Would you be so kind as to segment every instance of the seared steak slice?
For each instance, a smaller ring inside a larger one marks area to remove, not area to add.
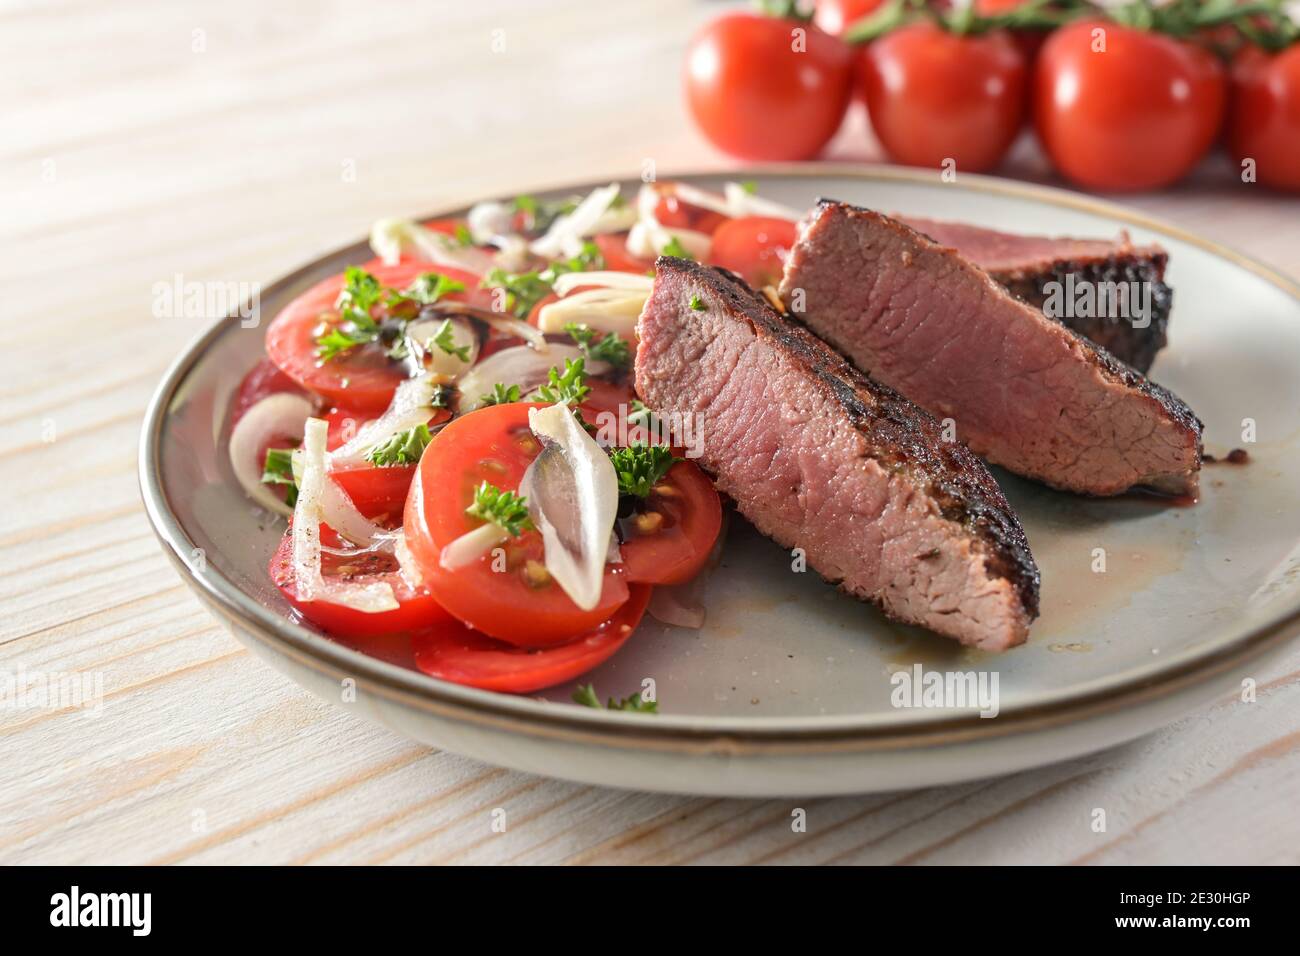
[[[1075,283],[1141,284],[1150,292],[1149,311],[1142,322],[1115,315],[1091,316],[1064,314],[1051,315],[1144,374],[1167,342],[1167,330],[1173,291],[1163,280],[1168,254],[1159,246],[1134,246],[1123,231],[1115,241],[1060,238],[1011,234],[964,224],[911,217],[896,217],[941,244],[950,247],[981,268],[1018,297],[1043,310],[1053,287],[1063,288],[1071,276]]]
[[[1201,424],[1181,400],[1035,308],[1019,300],[967,259],[894,219],[847,204],[822,201],[805,220],[788,259],[780,292],[786,304],[815,332],[870,374],[940,417],[954,419],[958,436],[977,453],[1015,472],[1059,488],[1096,495],[1113,495],[1137,485],[1172,494],[1195,494],[1200,463]]]
[[[988,469],[958,441],[944,441],[939,423],[904,398],[860,373],[814,335],[780,315],[732,274],[676,258],[660,257],[653,291],[639,319],[635,385],[644,402],[661,416],[700,414],[702,465],[757,528],[785,548],[802,548],[808,565],[849,594],[879,605],[888,615],[986,650],[1000,650],[1024,641],[1030,621],[1037,615],[1039,574],[1018,521]]]

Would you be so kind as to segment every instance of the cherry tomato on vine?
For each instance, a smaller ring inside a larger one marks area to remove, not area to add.
[[[1300,191],[1300,42],[1276,53],[1271,53],[1255,46],[1247,46],[1238,53],[1232,64],[1232,101],[1227,137],[1229,148],[1239,165],[1247,159],[1254,160],[1257,181],[1278,189]]]
[[[979,172],[993,168],[1001,161],[1023,124],[1027,80],[1024,56],[1005,31],[995,30],[979,34],[956,34],[925,20],[896,29],[860,48],[859,74],[872,125],[889,158],[905,164],[938,168],[951,159],[959,171]]]
[[[1223,119],[1226,97],[1225,71],[1216,57],[1206,49],[1161,33],[1097,21],[1080,21],[1060,28],[1048,38],[1039,57],[1033,82],[1033,115],[1038,137],[1056,168],[1068,178],[1089,188],[1109,190],[1156,189],[1173,183],[1191,170],[1214,142]]]
[[[846,112],[851,89],[852,57],[847,47],[815,26],[789,19],[733,12],[711,21],[690,41],[685,59],[685,87],[688,106],[700,130],[717,148],[741,158],[767,160],[801,160],[816,156],[835,134]]]

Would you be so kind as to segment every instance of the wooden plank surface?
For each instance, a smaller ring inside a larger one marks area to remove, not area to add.
[[[808,801],[734,801],[626,793],[528,777],[421,747],[324,704],[258,662],[214,623],[167,565],[140,509],[134,463],[142,409],[167,363],[209,320],[152,317],[153,283],[172,279],[264,282],[364,232],[371,219],[580,178],[636,174],[647,157],[662,171],[729,165],[696,136],[680,111],[680,52],[692,28],[718,7],[685,1],[412,4],[388,1],[263,4],[248,0],[114,4],[69,1],[0,4],[0,213],[3,351],[0,355],[0,673],[70,671],[102,679],[103,706],[0,709],[0,862],[609,862],[1300,862],[1300,647],[1262,674],[1257,704],[1227,700],[1139,742],[1100,755],[1006,778],[920,792]],[[1130,202],[1300,276],[1300,203],[1233,180],[1226,159],[1210,159],[1191,184]],[[859,116],[831,148],[834,159],[879,159]],[[1003,171],[1042,180],[1046,172],[1026,139]],[[507,832],[491,831],[493,807],[508,808]],[[808,811],[807,833],[791,832],[792,808]],[[1108,832],[1090,830],[1095,807],[1107,808]]]

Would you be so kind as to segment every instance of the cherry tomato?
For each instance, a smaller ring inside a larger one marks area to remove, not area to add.
[[[639,511],[619,521],[622,539],[620,551],[629,581],[668,585],[684,583],[694,578],[711,554],[721,528],[722,514],[719,496],[708,477],[693,462],[683,461],[675,464],[645,500]]]
[[[375,553],[344,557],[322,552],[321,573],[325,579],[346,580],[360,583],[381,582],[390,586],[399,605],[398,609],[371,613],[321,600],[305,601],[299,599],[292,559],[292,527],[289,528],[272,558],[269,567],[270,577],[287,601],[305,618],[328,632],[344,634],[373,636],[412,630],[452,620],[425,587],[412,588],[400,573],[396,559],[389,554]],[[343,542],[331,528],[322,525],[320,529],[322,545],[338,548]]]
[[[846,29],[881,6],[884,0],[816,0],[813,19],[814,24],[829,35],[837,37],[841,36]]]
[[[605,261],[607,270],[629,272],[644,275],[653,271],[654,261],[630,256],[626,249],[626,233],[596,235],[593,239]]]
[[[545,572],[543,540],[537,531],[525,531],[501,544],[500,557],[489,552],[465,567],[449,571],[439,562],[443,547],[483,523],[465,514],[480,484],[486,481],[503,490],[516,491],[525,471],[542,449],[528,427],[528,409],[538,404],[520,403],[480,408],[449,423],[431,442],[417,467],[405,513],[406,541],[428,587],[447,611],[470,627],[517,646],[542,647],[566,642],[606,621],[629,598],[626,577],[617,565],[606,565],[602,595],[593,610],[580,609]]]
[[[889,158],[904,164],[938,168],[951,159],[959,171],[980,172],[993,168],[1001,161],[1023,124],[1026,90],[1025,58],[1005,31],[998,30],[976,35],[957,35],[926,20],[897,29],[860,48],[859,75],[873,128]]]
[[[714,146],[741,158],[768,160],[802,160],[817,155],[838,130],[849,102],[853,59],[844,44],[815,27],[784,19],[745,13],[730,13],[711,21],[693,38],[688,48],[685,66],[685,87],[688,106],[698,126]]]
[[[608,621],[567,643],[541,649],[525,649],[492,639],[454,621],[413,635],[412,644],[416,668],[433,677],[465,685],[502,692],[527,693],[571,680],[604,662],[626,642],[643,616],[652,588],[635,584],[629,590],[629,598]]]
[[[780,284],[785,259],[796,239],[797,223],[784,219],[764,217],[745,217],[724,222],[714,234],[709,259],[711,263],[734,272],[755,288]]]
[[[1274,54],[1252,45],[1241,49],[1232,65],[1232,98],[1228,134],[1228,146],[1238,163],[1253,158],[1258,182],[1283,190],[1300,190],[1300,42]]]
[[[1024,55],[1027,67],[1031,68],[1050,30],[1044,29],[1023,28],[1010,30],[1013,40]],[[990,17],[1010,13],[1025,5],[1031,0],[974,0],[974,11],[980,15]]]
[[[323,316],[332,312],[344,279],[340,274],[326,279],[302,294],[277,315],[268,329],[266,347],[269,358],[290,378],[306,389],[321,395],[331,402],[365,413],[379,414],[389,405],[394,391],[407,374],[404,364],[389,359],[384,348],[378,345],[358,346],[324,362],[318,358],[316,341]],[[438,272],[463,283],[467,291],[446,295],[447,300],[488,304],[483,290],[478,289],[479,277],[470,273],[426,262],[404,261],[395,266],[369,263],[366,268],[386,286],[404,288],[424,272]]]
[[[1205,49],[1160,33],[1095,21],[1082,21],[1059,28],[1046,41],[1037,64],[1033,86],[1033,115],[1038,136],[1056,168],[1069,179],[1093,189],[1135,190],[1160,188],[1178,180],[1198,162],[1215,140],[1223,117],[1226,97],[1224,71],[1217,58]],[[1104,41],[1104,53],[1095,47]]]

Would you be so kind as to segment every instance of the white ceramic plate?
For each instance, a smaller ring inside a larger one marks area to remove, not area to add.
[[[1204,420],[1207,452],[1248,448],[1250,465],[1208,465],[1196,507],[1171,507],[1140,499],[1088,500],[1049,491],[998,472],[998,478],[1022,520],[1042,572],[1042,614],[1025,646],[999,656],[970,651],[922,631],[898,626],[805,573],[793,573],[788,555],[736,520],[720,567],[707,588],[708,623],[696,633],[646,622],[617,656],[587,677],[603,695],[628,695],[654,679],[660,716],[597,712],[568,703],[568,685],[538,698],[511,697],[446,684],[339,644],[291,621],[263,569],[283,526],[255,509],[239,492],[223,452],[229,396],[262,352],[263,330],[224,320],[180,358],[160,387],[147,417],[141,452],[141,482],[151,520],[185,578],[240,638],[322,697],[342,703],[344,680],[355,681],[357,700],[347,705],[418,740],[510,767],[598,784],[669,791],[742,795],[842,793],[938,784],[1015,770],[1096,750],[1138,736],[1224,692],[1300,628],[1300,289],[1291,281],[1201,238],[1075,194],[968,175],[948,185],[925,173],[877,168],[805,167],[752,169],[728,176],[681,176],[709,189],[734,178],[757,181],[760,194],[799,208],[824,195],[890,211],[964,221],[1014,231],[1108,238],[1124,227],[1137,242],[1159,242],[1170,251],[1168,280],[1176,291],[1169,340],[1151,375],[1181,395]],[[992,720],[969,711],[897,708],[891,704],[891,674],[920,662],[927,669],[997,674],[1000,711]],[[370,255],[362,243],[325,257],[263,291],[260,308],[267,318],[308,285]],[[1253,420],[1257,442],[1243,442],[1243,421]],[[1098,548],[1105,552],[1105,573],[1093,571]],[[399,641],[379,651],[400,662]],[[557,196],[589,189],[589,184],[554,191]]]

